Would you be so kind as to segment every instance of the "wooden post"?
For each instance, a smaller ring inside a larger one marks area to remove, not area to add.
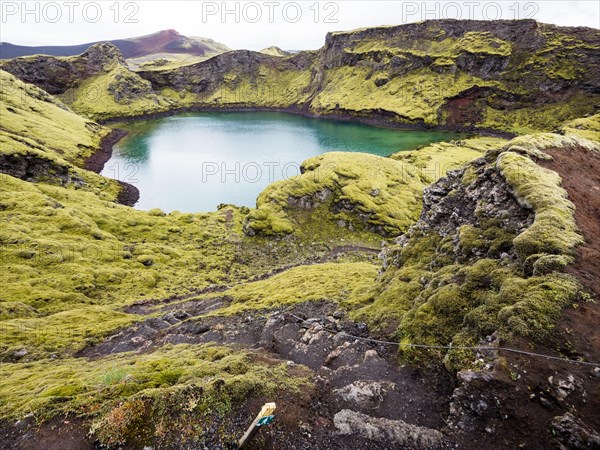
[[[276,404],[272,402],[264,404],[260,411],[254,420],[248,428],[243,436],[238,443],[238,449],[242,449],[252,438],[259,428],[264,425],[268,425],[273,419],[273,414],[276,408]]]

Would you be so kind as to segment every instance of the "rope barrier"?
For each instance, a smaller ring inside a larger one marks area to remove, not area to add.
[[[432,345],[408,343],[403,343],[381,340],[353,335],[344,331],[340,332],[323,327],[325,330],[331,333],[341,333],[349,337],[365,341],[386,345],[391,345],[401,347],[405,347],[431,349],[462,350],[487,351],[504,351],[524,355],[558,361],[573,364],[595,367],[600,367],[600,363],[574,360],[571,359],[525,351],[506,347],[484,346],[463,346],[441,345]],[[291,317],[304,322],[306,320],[292,314],[288,313]]]

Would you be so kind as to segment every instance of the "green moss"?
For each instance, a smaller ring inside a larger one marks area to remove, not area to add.
[[[225,315],[238,313],[250,309],[268,309],[287,306],[308,301],[328,300],[345,304],[351,303],[371,285],[377,274],[377,265],[361,262],[355,263],[328,263],[297,267],[286,271],[265,280],[238,285],[228,290],[227,295],[233,299],[231,305],[211,313],[217,315]]]
[[[387,258],[394,267],[384,271],[371,290],[363,296],[356,298],[352,304],[352,317],[357,320],[362,320],[368,322],[374,331],[393,332],[399,321],[410,308],[413,299],[417,297],[423,288],[423,284],[431,274],[428,267],[435,255],[437,247],[442,239],[436,235],[428,235],[421,238],[410,239],[404,247],[393,247],[388,251]]]
[[[87,306],[36,318],[15,318],[3,321],[1,325],[3,330],[3,347],[0,353],[3,358],[10,358],[14,352],[23,349],[28,350],[27,359],[36,359],[49,354],[60,355],[73,353],[87,345],[97,342],[115,329],[129,325],[138,320],[139,317],[116,311],[109,307],[99,306]]]
[[[159,208],[153,208],[148,211],[148,214],[152,216],[160,217],[164,217],[166,215],[164,211],[163,211]]]
[[[104,444],[113,445],[127,441],[140,444],[141,440],[160,439],[161,431],[159,424],[192,436],[201,434],[204,422],[221,423],[226,420],[224,416],[230,409],[241,405],[249,394],[260,395],[271,395],[276,391],[296,392],[300,386],[308,386],[306,379],[292,376],[285,365],[271,365],[255,360],[250,354],[222,347],[202,345],[168,345],[150,354],[121,354],[89,361],[85,359],[68,359],[20,364],[5,364],[4,369],[5,378],[0,388],[1,417],[16,419],[32,413],[39,418],[69,413],[90,416],[95,420],[92,430]],[[147,434],[135,436],[140,427],[144,427]],[[121,373],[117,378],[110,374]]]
[[[0,70],[0,114],[2,118],[1,138],[6,139],[2,144],[2,153],[25,153],[28,149],[79,165],[96,150],[101,139],[108,134],[109,130],[74,113],[62,103],[37,87],[22,82],[5,71]]]
[[[556,321],[559,317],[563,307],[573,302],[579,289],[579,284],[574,278],[563,274],[554,274],[526,279],[511,279],[509,283],[504,284],[499,294],[500,304],[507,304],[499,312],[498,318],[510,329],[521,336],[530,336],[539,339],[547,337],[554,329]]]
[[[543,255],[537,258],[533,264],[533,275],[543,275],[551,273],[556,271],[560,272],[564,270],[565,267],[573,262],[573,258],[568,256],[558,255]]]
[[[484,137],[432,144],[416,150],[399,152],[391,155],[391,158],[405,163],[404,170],[409,171],[416,171],[419,175],[421,179],[427,183],[433,183],[446,174],[450,170],[455,170],[464,167],[468,162],[481,156],[488,150],[497,148],[507,141],[498,138]]]
[[[330,219],[357,230],[371,230],[386,235],[394,235],[404,230],[417,219],[420,209],[420,197],[424,184],[418,175],[406,169],[406,165],[397,161],[368,154],[331,152],[305,161],[301,167],[302,174],[270,185],[257,199],[257,209],[249,213],[246,226],[252,233],[271,234],[284,234],[293,232],[299,225],[293,221],[290,211],[301,209],[310,211],[328,207]]]
[[[35,309],[31,306],[19,301],[11,302],[0,302],[0,320],[3,321],[8,319],[12,319],[24,317],[35,317],[36,313]]]
[[[600,114],[595,114],[595,115],[588,117],[576,119],[568,123],[561,127],[561,131],[567,135],[573,135],[587,140],[600,142]]]
[[[582,238],[577,229],[573,215],[574,206],[567,198],[567,192],[560,187],[560,177],[554,172],[537,165],[527,157],[511,152],[504,152],[498,158],[497,164],[498,168],[513,190],[520,202],[525,206],[535,211],[535,220],[532,226],[515,238],[514,243],[516,252],[523,261],[530,255],[541,253],[562,254],[570,254],[574,253],[575,246],[583,242]]]
[[[499,149],[496,153],[504,151],[509,151],[542,160],[550,160],[553,158],[544,151],[548,149],[563,149],[566,151],[575,150],[579,147],[600,151],[600,144],[571,134],[563,135],[548,133],[540,133],[531,135],[517,137],[513,139],[505,146]]]

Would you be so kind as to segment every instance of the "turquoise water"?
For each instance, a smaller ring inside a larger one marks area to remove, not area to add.
[[[394,130],[374,127],[355,123],[316,119],[283,113],[265,112],[230,112],[226,113],[192,113],[163,118],[117,125],[130,131],[130,135],[115,146],[112,157],[106,164],[102,174],[136,185],[140,192],[140,200],[135,206],[140,209],[160,208],[167,212],[178,210],[184,212],[206,212],[215,210],[220,203],[231,203],[240,206],[254,207],[257,196],[269,183],[298,174],[300,164],[306,159],[331,151],[364,152],[384,156],[430,143],[458,138],[457,134],[447,132]]]

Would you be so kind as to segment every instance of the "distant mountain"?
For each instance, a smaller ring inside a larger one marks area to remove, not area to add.
[[[218,54],[230,51],[228,47],[211,39],[199,37],[188,37],[180,34],[174,30],[165,30],[145,36],[101,42],[109,42],[117,46],[125,58],[135,58],[159,53],[184,54],[196,56],[206,56]],[[94,42],[77,45],[67,46],[24,46],[7,43],[0,43],[0,59],[6,59],[23,56],[38,54],[57,56],[69,56],[81,54],[92,45],[99,42]]]
[[[259,52],[268,55],[281,57],[290,56],[292,53],[285,51],[280,48],[276,46],[272,46],[263,49]]]

